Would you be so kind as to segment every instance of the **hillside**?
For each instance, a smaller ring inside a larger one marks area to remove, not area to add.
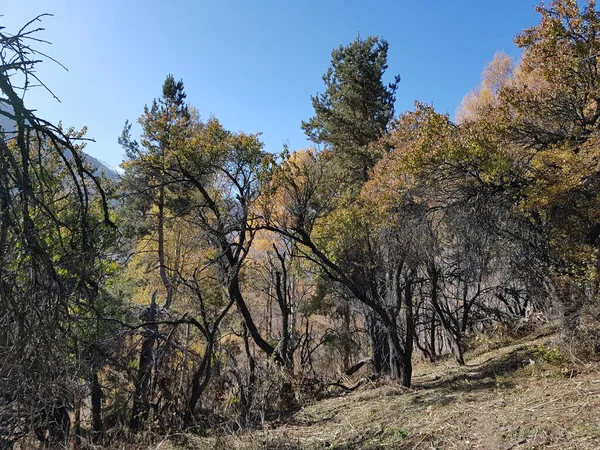
[[[93,166],[95,170],[94,174],[99,175],[104,174],[109,180],[120,180],[121,176],[118,171],[118,170],[110,166],[106,163],[96,158],[95,158],[88,154],[85,154],[86,160]]]
[[[476,351],[471,353],[465,366],[459,368],[450,361],[434,366],[424,364],[417,368],[413,388],[405,389],[388,382],[368,383],[355,392],[320,401],[304,408],[291,418],[275,424],[267,424],[264,429],[237,435],[231,433],[218,437],[202,438],[187,436],[176,445],[163,442],[156,449],[319,449],[504,449],[592,449],[600,447],[600,420],[597,413],[600,407],[600,371],[594,366],[572,367],[554,346],[557,335],[547,330],[519,340],[508,342],[500,348],[475,356]]]

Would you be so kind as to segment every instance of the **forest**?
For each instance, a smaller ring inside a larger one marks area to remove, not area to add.
[[[311,98],[315,114],[299,124],[314,146],[306,149],[267,149],[257,133],[228,131],[215,116],[204,119],[187,100],[184,82],[169,74],[137,117],[126,123],[118,139],[126,154],[121,176],[111,179],[91,165],[85,153],[87,133],[42,119],[23,94],[43,82],[38,17],[18,30],[0,27],[0,117],[0,176],[0,448],[144,448],[169,436],[188,434],[207,435],[260,429],[324,398],[349,393],[378,380],[411,389],[414,364],[434,365],[445,360],[462,367],[478,336],[510,329],[535,329],[558,323],[559,353],[581,362],[596,364],[600,358],[600,14],[594,1],[554,0],[537,8],[540,21],[515,37],[523,56],[517,61],[498,52],[483,70],[480,84],[465,96],[454,119],[417,100],[410,112],[394,110],[400,76],[388,73],[388,43],[383,37],[360,37],[333,50],[321,91]]]

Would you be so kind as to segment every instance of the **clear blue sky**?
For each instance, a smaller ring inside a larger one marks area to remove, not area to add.
[[[372,2],[365,0],[255,0],[218,1],[139,0],[0,0],[0,24],[12,32],[39,13],[49,12],[55,15],[42,20],[45,30],[39,35],[53,44],[39,47],[68,67],[68,73],[49,61],[38,67],[38,74],[60,99],[60,104],[40,89],[27,95],[26,106],[37,109],[41,117],[76,127],[88,126],[88,136],[97,141],[88,145],[88,153],[115,166],[121,162],[124,152],[116,142],[126,119],[134,122],[147,104],[160,95],[162,82],[168,73],[184,81],[189,103],[197,108],[205,119],[214,114],[230,131],[260,132],[268,150],[278,152],[286,141],[293,150],[308,145],[299,123],[312,115],[310,96],[323,90],[322,75],[329,66],[331,50],[352,41],[357,36],[380,35],[390,42],[388,78],[401,74],[396,110],[400,112],[412,108],[414,100],[433,103],[439,111],[453,113],[464,95],[479,83],[481,70],[498,50],[516,56],[520,53],[512,41],[519,31],[538,22],[539,16],[534,10],[537,0],[476,1],[470,0],[396,0]]]

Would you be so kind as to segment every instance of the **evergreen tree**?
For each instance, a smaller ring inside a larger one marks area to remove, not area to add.
[[[389,122],[394,114],[395,93],[401,77],[395,76],[393,82],[386,85],[383,80],[387,65],[388,42],[383,39],[371,36],[364,40],[359,37],[347,47],[342,46],[332,52],[331,66],[323,77],[326,88],[325,92],[311,97],[316,116],[301,124],[303,129],[312,142],[326,144],[339,159],[345,169],[349,171],[353,181],[367,181],[369,172],[378,159],[378,155],[368,146],[385,134]]]
[[[331,66],[323,77],[326,87],[326,92],[311,98],[316,115],[307,122],[303,122],[302,127],[310,139],[316,143],[326,144],[327,150],[324,154],[325,170],[337,192],[334,211],[324,223],[325,229],[336,230],[331,235],[336,237],[328,241],[327,253],[336,260],[339,267],[351,280],[352,284],[364,287],[365,292],[352,294],[358,298],[372,295],[364,293],[382,292],[376,285],[376,274],[380,268],[377,263],[379,248],[373,245],[376,239],[356,205],[357,197],[363,185],[369,180],[370,172],[381,157],[380,146],[375,145],[386,133],[394,112],[395,93],[400,79],[397,75],[393,82],[386,85],[382,79],[387,67],[388,42],[377,37],[369,37],[364,40],[359,37],[346,47],[342,46],[332,52]],[[396,364],[391,362],[386,327],[383,322],[392,322],[375,312],[371,304],[363,311],[371,342],[373,362],[376,372],[390,372]],[[380,299],[368,298],[367,303],[377,303]],[[349,308],[349,304],[345,302],[342,308]],[[387,330],[388,334],[397,332],[393,330]]]
[[[162,97],[153,101],[151,107],[145,106],[144,112],[137,122],[142,126],[141,145],[130,137],[131,125],[127,122],[119,142],[125,149],[128,159],[124,164],[125,174],[122,185],[125,202],[124,215],[129,223],[132,236],[148,240],[148,246],[155,251],[156,259],[153,265],[157,267],[165,297],[164,309],[169,309],[175,292],[175,270],[167,259],[165,248],[165,236],[169,211],[167,204],[168,168],[173,165],[174,153],[184,146],[191,125],[190,114],[185,101],[186,96],[182,81],[175,82],[173,75],[167,75],[162,88]],[[130,427],[131,431],[137,431],[148,417],[150,406],[150,381],[154,360],[153,351],[157,340],[154,322],[156,315],[156,294],[145,315],[150,324],[145,334],[140,355]]]
[[[154,100],[150,107],[146,106],[138,121],[142,128],[141,144],[131,138],[131,124],[127,123],[118,142],[126,149],[127,161],[124,165],[125,175],[123,182],[123,189],[126,200],[125,216],[132,233],[139,236],[145,235],[154,240],[158,262],[158,268],[161,280],[166,293],[166,307],[170,305],[174,290],[173,284],[165,254],[166,192],[165,174],[172,161],[174,152],[185,144],[191,126],[190,113],[185,102],[186,96],[182,80],[175,82],[173,75],[167,75],[162,88],[162,98]]]

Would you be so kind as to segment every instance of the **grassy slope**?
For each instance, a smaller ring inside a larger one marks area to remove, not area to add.
[[[382,382],[366,385],[356,392],[318,402],[304,408],[284,424],[272,425],[267,429],[219,438],[188,438],[186,448],[203,449],[271,449],[461,449],[591,449],[600,448],[600,369],[594,366],[578,367],[575,371],[555,352],[538,350],[552,347],[553,334],[538,334],[477,356],[471,355],[466,366],[457,367],[449,362],[432,366],[424,364],[416,368],[413,389],[404,389],[391,383]],[[163,442],[161,449],[181,449]]]

